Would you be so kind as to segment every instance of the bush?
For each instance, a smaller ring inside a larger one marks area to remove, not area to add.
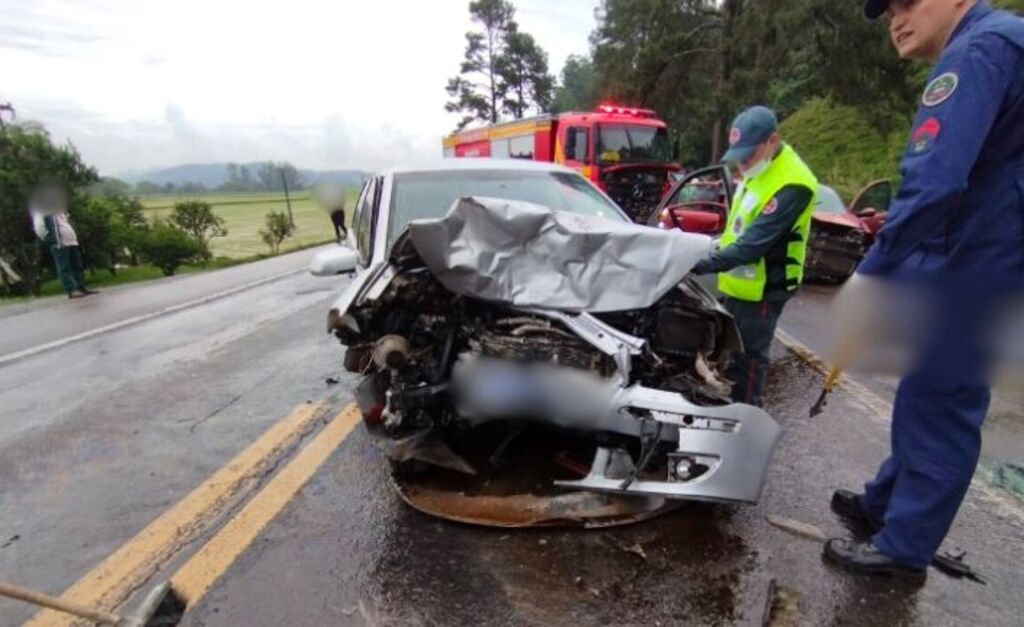
[[[224,219],[214,213],[210,204],[204,201],[195,200],[177,202],[169,219],[172,225],[186,232],[196,240],[202,243],[204,250],[208,255],[208,247],[210,240],[214,237],[223,237],[229,233],[224,226]]]
[[[126,261],[133,266],[138,265],[138,253],[143,244],[143,240],[148,232],[150,225],[144,213],[143,205],[137,197],[112,196],[107,199],[112,203],[114,208],[111,225],[112,231],[112,237],[118,259]]]
[[[70,144],[59,145],[54,143],[44,129],[35,124],[8,124],[0,135],[0,255],[20,278],[18,286],[6,272],[0,280],[0,290],[11,294],[38,293],[41,279],[50,263],[50,255],[39,243],[33,231],[27,208],[29,196],[40,182],[48,180],[59,181],[73,193],[98,180],[95,170],[83,163],[76,149]]]
[[[144,260],[161,269],[165,276],[172,276],[180,265],[190,263],[197,263],[203,261],[206,256],[206,245],[181,229],[165,223],[156,223],[141,239],[140,253]]]
[[[791,144],[816,174],[821,181],[834,187],[848,200],[862,187],[871,181],[883,178],[895,179],[898,175],[898,165],[909,136],[908,124],[888,119],[883,126],[871,119],[865,111],[851,106],[837,105],[826,99],[817,98],[809,101],[781,124],[780,130],[785,141]],[[896,129],[887,132],[881,126]]]
[[[76,194],[69,209],[69,213],[81,247],[84,265],[92,270],[105,269],[114,274],[119,252],[113,226],[117,209],[115,202],[107,198]]]
[[[266,215],[266,228],[258,231],[263,240],[271,249],[273,254],[278,254],[281,244],[283,240],[293,235],[296,228],[286,213],[270,211]]]

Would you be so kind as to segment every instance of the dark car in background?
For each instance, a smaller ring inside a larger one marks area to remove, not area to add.
[[[883,225],[892,197],[891,183],[887,178],[871,183],[863,188],[849,205],[845,204],[837,192],[827,185],[821,185],[813,213],[805,276],[807,280],[819,282],[842,282],[852,274]],[[721,164],[696,171],[680,179],[664,197],[648,223],[659,228],[677,228],[684,231],[716,236],[724,230],[736,183],[729,169]]]

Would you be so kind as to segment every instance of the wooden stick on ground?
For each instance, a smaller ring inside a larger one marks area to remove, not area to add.
[[[116,625],[121,622],[121,616],[87,607],[71,602],[66,601],[11,584],[0,582],[0,595],[14,599],[72,614],[101,624]]]

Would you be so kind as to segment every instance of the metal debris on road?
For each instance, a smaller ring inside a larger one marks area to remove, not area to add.
[[[940,554],[936,554],[933,558],[931,565],[941,572],[951,577],[958,579],[967,579],[986,586],[987,582],[967,564],[963,560],[966,555],[966,551],[958,549],[953,551],[946,551]]]
[[[762,627],[794,627],[799,624],[798,613],[800,593],[794,589],[778,584],[776,579],[772,579],[769,584],[765,610],[762,621]]]
[[[810,410],[810,417],[815,417],[821,414],[827,402],[827,396],[831,393],[838,383],[842,371],[840,367],[834,365],[829,372],[825,381],[820,395],[815,403]]]
[[[635,544],[629,546],[621,544],[620,543],[619,548],[623,551],[637,555],[645,561],[647,560],[647,555],[642,546],[638,543],[633,543]]]
[[[399,494],[404,501],[422,513],[453,521],[483,526],[513,528],[536,527],[568,527],[601,528],[631,524],[653,518],[682,507],[682,502],[655,498],[631,498],[585,492],[576,492],[547,496],[524,494],[498,495],[477,495],[441,490],[396,478],[395,484]]]

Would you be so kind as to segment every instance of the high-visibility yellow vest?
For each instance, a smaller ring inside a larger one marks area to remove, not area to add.
[[[812,189],[812,198],[796,222],[787,243],[786,276],[786,288],[794,292],[802,282],[813,207],[818,195],[819,182],[809,168],[791,147],[785,144],[766,171],[751,180],[745,180],[736,191],[728,217],[727,227],[720,241],[720,248],[725,249],[737,241],[744,231],[764,210],[767,204],[784,186],[799,185]],[[763,300],[767,279],[766,260],[762,258],[753,263],[738,267],[718,275],[718,287],[722,293],[740,300],[756,302]]]

